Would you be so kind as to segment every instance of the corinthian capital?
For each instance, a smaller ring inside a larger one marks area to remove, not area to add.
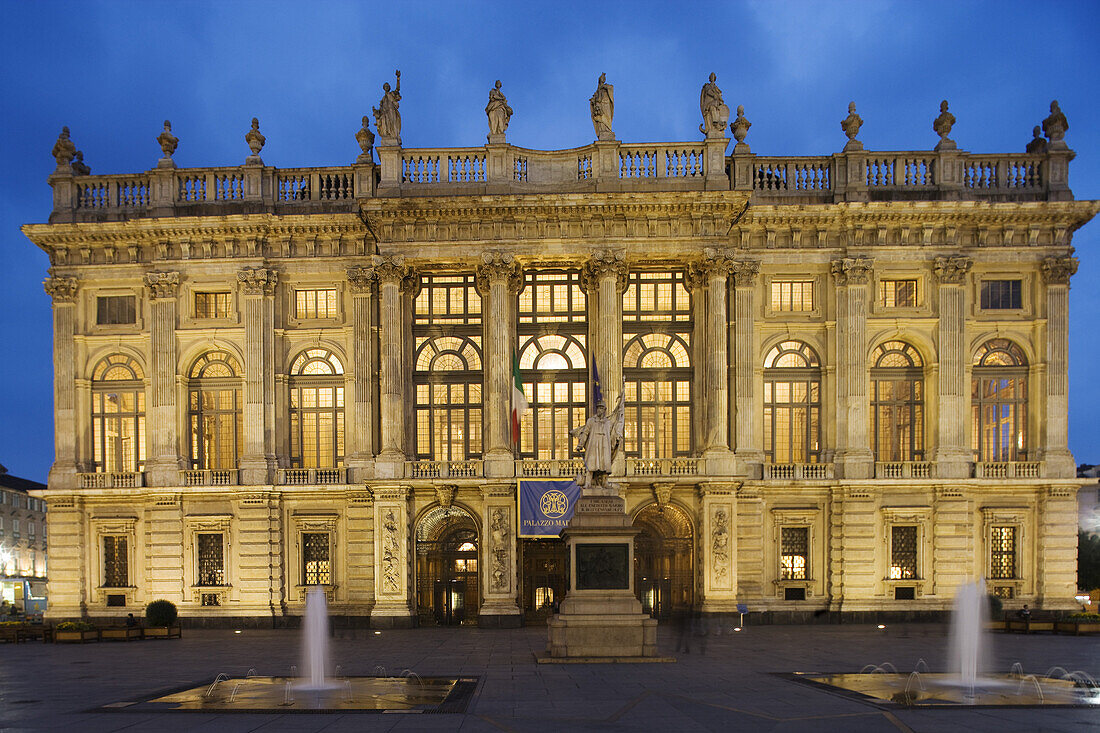
[[[277,271],[265,268],[246,268],[238,272],[237,279],[246,294],[261,295],[273,295],[277,282]]]
[[[760,262],[751,260],[733,262],[732,273],[735,279],[736,286],[741,287],[750,287],[755,285],[760,268]]]
[[[873,258],[844,258],[832,261],[831,266],[831,272],[837,285],[861,285],[869,283],[872,272]]]
[[[408,277],[411,271],[404,263],[404,255],[395,254],[393,255],[379,255],[374,257],[373,267],[374,271],[380,282],[390,282],[397,281],[400,285],[400,281]]]
[[[76,278],[72,277],[62,277],[52,276],[43,281],[43,285],[46,293],[50,296],[54,304],[75,302],[78,288],[78,282]]]
[[[151,272],[144,275],[144,282],[149,291],[150,299],[174,299],[178,291],[180,280],[180,276],[178,272]]]
[[[346,273],[352,293],[369,293],[373,282],[378,278],[373,267],[352,267],[347,269]]]
[[[1076,273],[1080,261],[1074,257],[1070,256],[1068,257],[1049,257],[1044,259],[1042,263],[1041,268],[1045,281],[1049,284],[1061,284],[1068,285],[1072,275]]]
[[[586,293],[598,290],[599,280],[605,277],[614,276],[616,280],[617,291],[621,293],[625,291],[627,279],[627,269],[622,252],[613,250],[597,250],[592,256],[582,267],[580,282],[582,288]]]
[[[933,271],[940,282],[946,284],[961,284],[965,282],[967,273],[973,265],[973,259],[963,256],[953,256],[949,257],[936,257],[933,264]]]
[[[482,255],[482,263],[475,268],[475,285],[478,291],[483,297],[487,297],[491,286],[493,282],[503,281],[512,293],[518,292],[522,279],[521,269],[511,254],[500,252],[487,252]]]
[[[714,276],[727,276],[734,270],[736,263],[726,250],[708,247],[703,250],[702,257],[690,266],[692,285],[698,285],[704,282],[708,278]]]

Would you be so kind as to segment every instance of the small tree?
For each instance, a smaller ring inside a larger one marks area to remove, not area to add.
[[[1100,588],[1100,535],[1080,531],[1079,535],[1078,556],[1078,588],[1085,591]]]
[[[152,627],[168,627],[174,624],[177,619],[178,615],[176,606],[171,601],[160,599],[162,600],[156,600],[148,604],[145,611],[145,617],[147,626]]]

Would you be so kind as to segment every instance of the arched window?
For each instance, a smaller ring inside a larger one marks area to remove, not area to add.
[[[292,363],[289,376],[290,398],[290,456],[292,468],[334,468],[343,466],[345,425],[343,364],[337,355],[325,348],[313,348],[300,353]]]
[[[772,348],[767,354],[764,361],[764,448],[766,460],[771,463],[817,463],[821,457],[821,369],[817,354],[808,344],[798,341],[784,341]]]
[[[92,411],[93,457],[96,472],[139,472],[143,470],[146,454],[145,406],[144,375],[141,367],[133,358],[116,353],[103,359],[94,368],[92,380]]]
[[[876,462],[924,461],[924,388],[921,356],[913,346],[901,341],[888,341],[877,347],[871,357],[871,421],[873,448]]]
[[[655,272],[633,271],[627,274],[627,285],[622,297],[623,319],[623,375],[625,386],[625,451],[628,456],[646,459],[692,455],[692,342],[691,297],[685,285],[683,272]]]
[[[574,457],[574,446],[569,434],[571,430],[584,424],[587,406],[588,365],[587,354],[587,298],[580,286],[580,271],[525,271],[523,288],[517,296],[517,329],[519,344],[518,355],[521,383],[530,408],[524,415],[520,427],[521,456],[533,459],[565,459]]]
[[[225,351],[215,350],[206,353],[196,359],[188,373],[189,387],[189,409],[190,461],[192,469],[235,469],[239,460],[242,431],[242,368],[237,358]]]
[[[972,444],[975,462],[998,462],[1027,460],[1027,361],[1020,347],[1006,339],[993,339],[982,345],[975,355],[972,372]]]
[[[483,372],[481,299],[472,273],[425,273],[420,276],[420,289],[414,299],[414,321],[412,329],[414,340],[413,382],[415,391],[416,456],[419,460],[461,461],[481,458],[482,453],[483,405],[482,390]]]

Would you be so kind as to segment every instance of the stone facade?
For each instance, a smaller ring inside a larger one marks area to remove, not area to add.
[[[949,607],[957,585],[980,575],[1008,601],[1053,609],[1073,607],[1078,482],[1067,446],[1067,290],[1074,269],[1072,234],[1097,212],[1097,203],[1072,200],[1065,143],[1036,154],[976,155],[944,144],[929,152],[878,153],[862,149],[853,104],[844,152],[820,157],[757,157],[744,141],[749,124],[738,107],[735,147],[710,123],[701,142],[628,145],[607,132],[591,145],[567,151],[531,151],[496,140],[468,149],[402,149],[398,119],[378,122],[380,145],[349,167],[281,170],[252,157],[241,167],[178,170],[170,161],[142,174],[89,176],[58,157],[50,221],[23,230],[51,259],[46,288],[54,302],[56,459],[45,490],[53,547],[49,614],[55,618],[120,614],[160,597],[176,601],[185,617],[272,619],[301,613],[306,584],[324,584],[334,613],[402,625],[423,614],[421,529],[431,516],[462,516],[474,526],[480,622],[512,624],[528,604],[516,530],[515,479],[574,475],[579,461],[563,443],[536,453],[514,452],[509,431],[511,365],[527,320],[517,315],[533,273],[567,273],[585,297],[573,336],[600,370],[608,405],[643,366],[623,363],[638,322],[664,335],[679,316],[623,314],[634,273],[663,273],[691,296],[682,327],[691,331],[682,373],[691,395],[680,430],[686,448],[636,446],[616,468],[631,518],[655,508],[685,518],[691,558],[687,602],[707,612],[760,611],[938,611]],[[420,404],[419,348],[441,333],[478,345],[477,450],[439,454]],[[430,276],[469,276],[480,303],[475,324],[420,325],[418,299]],[[340,440],[332,452],[302,460],[303,389],[339,390]],[[903,421],[875,390],[893,378],[917,390]],[[984,367],[1018,388],[1009,402],[976,393]],[[116,387],[136,400],[120,422],[102,401]],[[330,372],[314,385],[294,366],[305,353]],[[795,409],[778,396],[805,387],[810,395]],[[978,423],[1005,408],[1013,425]],[[704,92],[704,124],[716,115]],[[520,365],[536,383],[542,367]]]

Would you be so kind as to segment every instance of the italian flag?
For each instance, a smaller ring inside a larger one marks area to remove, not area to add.
[[[519,368],[518,355],[514,353],[513,358],[512,374],[513,378],[511,396],[511,403],[512,407],[511,414],[512,441],[514,446],[518,446],[520,438],[520,422],[523,415],[528,410],[528,403],[523,391]]]

